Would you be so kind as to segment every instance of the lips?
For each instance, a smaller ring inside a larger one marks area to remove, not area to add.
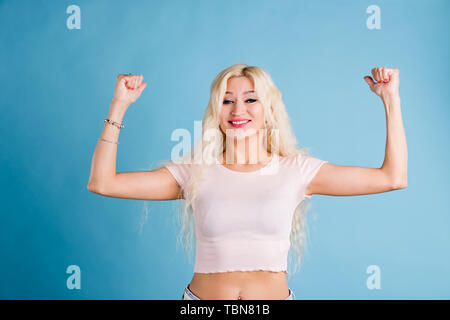
[[[244,126],[250,122],[252,120],[241,119],[243,120],[240,120],[236,119],[232,121],[228,121],[231,125],[232,126],[235,128],[240,128]],[[240,122],[240,123],[236,124],[238,123],[233,123],[233,121],[236,122]],[[246,121],[247,122],[245,122],[242,121]],[[242,124],[241,122],[242,122],[243,122]]]

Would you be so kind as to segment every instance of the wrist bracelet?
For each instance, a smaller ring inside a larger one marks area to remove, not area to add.
[[[100,139],[100,140],[111,143],[118,144],[120,143],[108,140],[101,138]]]
[[[119,129],[124,128],[124,125],[122,124],[120,124],[109,119],[105,119],[104,122],[107,123],[111,124],[119,128]]]

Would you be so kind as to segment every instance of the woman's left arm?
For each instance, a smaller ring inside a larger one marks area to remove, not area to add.
[[[388,68],[375,68],[371,70],[375,81],[369,76],[364,77],[371,90],[381,98],[385,108],[387,125],[387,134],[385,156],[383,164],[380,168],[370,168],[355,166],[344,166],[328,163],[324,163],[307,187],[305,194],[340,195],[338,196],[351,195],[360,195],[385,192],[393,190],[406,188],[407,184],[407,147],[401,112],[401,102],[399,94],[399,70]]]

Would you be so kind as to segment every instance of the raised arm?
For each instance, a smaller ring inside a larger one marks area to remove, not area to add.
[[[371,194],[406,188],[407,184],[407,147],[401,112],[399,90],[399,70],[387,68],[373,68],[372,74],[377,83],[369,76],[364,77],[371,90],[382,99],[386,111],[387,133],[385,156],[383,164],[380,168],[370,168],[355,166],[344,166],[328,163],[324,163],[307,187],[306,192],[307,195],[316,194],[342,196]]]
[[[110,123],[105,123],[99,140],[93,155],[89,180],[87,188],[91,192],[110,197],[146,200],[170,200],[180,198],[180,187],[169,171],[164,167],[152,171],[130,172],[122,172],[116,173],[116,165],[117,145],[120,128]],[[141,75],[122,75],[118,75],[113,99],[110,106],[110,110],[107,118],[121,125],[125,113],[128,107],[137,100],[146,86]]]

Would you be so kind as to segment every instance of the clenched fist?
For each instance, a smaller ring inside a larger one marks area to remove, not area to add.
[[[376,82],[369,76],[365,76],[364,78],[367,83],[372,91],[382,98],[397,96],[399,95],[399,70],[394,68],[375,67],[371,70],[373,78],[378,82]]]
[[[117,77],[117,81],[115,86],[113,100],[114,101],[126,104],[127,106],[133,103],[138,99],[142,92],[145,88],[147,84],[146,82],[143,82],[143,75],[129,75],[119,74]]]

